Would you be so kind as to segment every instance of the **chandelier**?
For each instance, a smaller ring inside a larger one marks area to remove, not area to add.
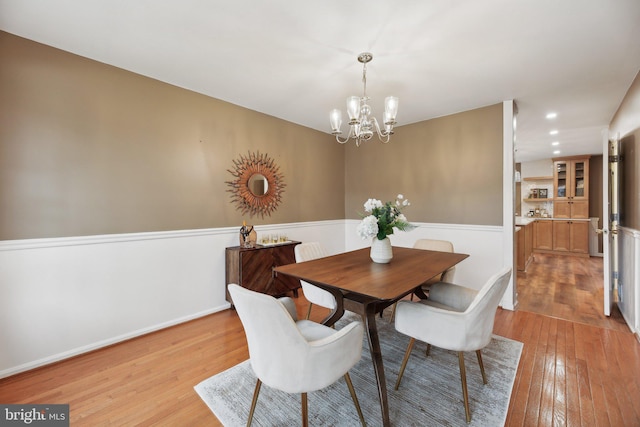
[[[393,127],[396,123],[396,117],[398,106],[398,98],[391,96],[385,97],[385,110],[383,114],[383,126],[382,130],[376,118],[371,116],[372,110],[368,104],[369,98],[366,91],[366,66],[373,58],[371,53],[365,52],[358,55],[358,61],[363,64],[363,75],[362,80],[364,88],[362,97],[354,96],[348,97],[346,102],[347,106],[347,112],[349,116],[349,132],[345,139],[340,139],[342,119],[342,112],[338,109],[331,110],[330,115],[330,120],[332,131],[332,135],[335,135],[338,142],[342,144],[348,142],[350,138],[355,140],[356,146],[360,146],[361,142],[370,140],[373,137],[374,129],[377,134],[380,141],[384,143],[388,143],[393,132]]]

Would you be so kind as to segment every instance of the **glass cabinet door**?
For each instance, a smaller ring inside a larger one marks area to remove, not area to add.
[[[554,175],[555,173],[555,193],[554,197],[557,199],[564,199],[569,197],[569,194],[567,194],[567,186],[569,177],[568,162],[564,161],[556,161]]]
[[[588,176],[588,169],[585,161],[573,161],[572,164],[572,183],[571,181],[572,189],[571,196],[578,198],[586,198],[588,189],[586,184]]]

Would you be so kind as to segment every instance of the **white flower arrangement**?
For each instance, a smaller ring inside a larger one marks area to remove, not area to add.
[[[404,231],[410,231],[416,227],[409,223],[401,210],[411,205],[410,203],[402,194],[398,194],[395,202],[387,202],[383,204],[380,200],[374,199],[368,199],[364,204],[364,209],[369,215],[364,216],[356,230],[359,236],[363,239],[369,239],[376,237],[381,240],[394,233],[394,228]]]

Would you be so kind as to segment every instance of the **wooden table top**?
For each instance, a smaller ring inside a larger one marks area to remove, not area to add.
[[[374,263],[370,258],[370,247],[309,261],[276,267],[274,271],[278,274],[286,274],[320,286],[337,288],[345,292],[350,292],[382,300],[392,300],[406,294],[428,280],[447,270],[469,256],[465,254],[454,253],[399,247],[393,247],[393,259],[387,264]]]

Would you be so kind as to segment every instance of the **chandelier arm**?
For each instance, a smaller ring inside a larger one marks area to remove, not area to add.
[[[385,144],[389,142],[390,140],[390,133],[389,133],[385,131],[381,131],[380,127],[376,118],[374,117],[373,116],[372,120],[374,124],[376,132],[380,141]]]
[[[338,133],[337,135],[336,133],[336,141],[341,144],[345,144],[346,143],[352,138],[356,138],[357,136],[354,132],[354,128],[355,126],[351,125],[353,126],[349,126],[349,131],[344,140],[341,140]]]
[[[350,138],[348,136],[343,140],[340,139],[339,135],[336,134],[335,137],[336,137],[336,141],[341,144],[344,144],[348,142]]]

